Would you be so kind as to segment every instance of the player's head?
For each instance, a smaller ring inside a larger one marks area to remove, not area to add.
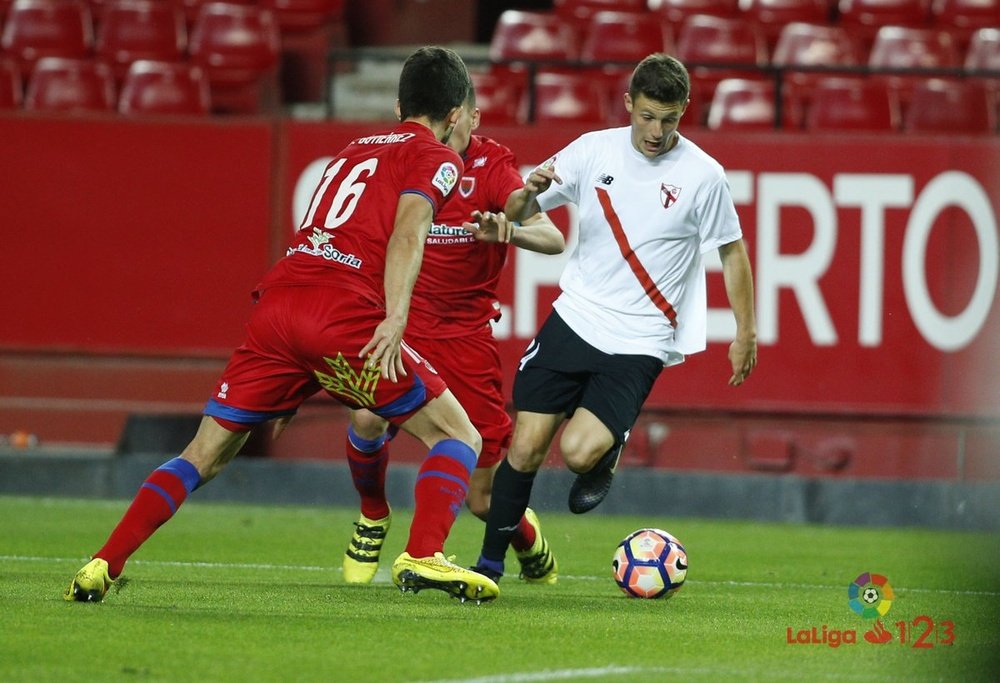
[[[397,104],[401,120],[424,117],[431,123],[449,122],[453,125],[452,117],[457,119],[459,109],[467,97],[472,84],[466,67],[461,57],[454,51],[444,47],[430,46],[417,49],[404,62],[399,81]]]
[[[470,88],[469,93],[461,108],[459,117],[446,143],[460,154],[464,153],[468,147],[473,133],[480,125],[480,111],[476,104],[475,88]]]
[[[668,55],[657,53],[644,58],[635,69],[630,80],[629,89],[625,96],[625,106],[630,115],[633,146],[647,158],[653,158],[667,151],[672,145],[674,134],[689,101],[690,79],[687,70],[681,62]]]

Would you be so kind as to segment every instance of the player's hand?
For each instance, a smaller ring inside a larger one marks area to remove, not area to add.
[[[494,243],[509,243],[515,230],[513,222],[508,220],[504,213],[481,212],[477,210],[472,213],[470,221],[463,223],[462,227],[479,241]]]
[[[739,386],[747,379],[757,363],[757,344],[755,339],[747,340],[737,339],[730,344],[728,356],[732,366],[733,373],[729,381],[730,386]]]
[[[378,368],[383,378],[396,382],[399,376],[407,376],[402,358],[401,343],[403,330],[405,326],[392,319],[387,318],[377,326],[371,340],[363,347],[358,356],[360,358],[366,358],[366,367],[373,369]]]
[[[562,180],[555,171],[554,166],[556,157],[553,157],[531,172],[526,180],[524,190],[532,194],[538,194],[547,190],[553,181],[562,185]]]

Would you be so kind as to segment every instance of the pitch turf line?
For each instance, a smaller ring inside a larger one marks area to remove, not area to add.
[[[417,683],[542,683],[550,681],[577,680],[588,678],[602,678],[610,676],[623,677],[638,676],[640,681],[645,676],[669,674],[684,675],[709,676],[732,680],[745,680],[749,676],[756,677],[761,676],[766,680],[801,680],[801,672],[784,672],[773,669],[765,671],[749,671],[745,668],[737,669],[694,667],[634,667],[613,665],[608,667],[594,668],[546,670],[535,672],[524,672],[471,678],[451,679],[440,679],[432,681],[421,681]],[[877,675],[870,673],[849,674],[828,672],[818,675],[823,680],[868,681],[902,681],[911,679],[903,677],[887,677],[882,674]]]
[[[340,567],[306,565],[287,565],[260,563],[239,563],[193,562],[146,560],[130,560],[130,566],[162,566],[188,568],[270,570],[300,571],[307,572],[342,572]],[[694,579],[687,582],[693,585],[712,585],[757,588],[796,589],[834,589],[844,587],[839,584],[813,584],[785,582],[755,582],[724,580],[708,580]],[[908,588],[904,586],[894,586],[895,591],[950,595],[1000,597],[1000,591],[982,591],[924,588]],[[39,562],[57,564],[87,562],[90,558],[83,557],[69,558],[0,555],[0,562]],[[568,575],[559,573],[560,580],[577,581],[606,581],[611,576],[591,576]],[[375,583],[389,583],[388,571],[383,569],[377,574]],[[514,578],[512,573],[508,578]]]

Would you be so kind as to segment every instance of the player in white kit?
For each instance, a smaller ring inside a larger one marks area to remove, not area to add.
[[[727,295],[736,320],[736,337],[729,349],[732,386],[742,384],[756,364],[757,348],[751,271],[738,219],[722,166],[677,130],[688,103],[690,83],[686,67],[670,56],[654,53],[635,68],[623,103],[630,115],[630,126],[586,133],[530,174],[523,190],[508,201],[506,214],[513,219],[573,202],[579,208],[579,242],[560,279],[561,292],[550,315],[522,357],[512,390],[516,419],[511,446],[496,472],[482,553],[475,569],[498,580],[512,531],[527,506],[534,479],[562,422],[567,421],[559,443],[564,462],[578,475],[570,491],[569,508],[579,514],[599,505],[609,491],[617,462],[628,435],[661,369],[705,348],[707,310],[704,253],[717,249],[721,258]]]

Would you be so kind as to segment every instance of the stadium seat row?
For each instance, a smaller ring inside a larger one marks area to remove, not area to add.
[[[720,80],[710,95],[693,91],[684,126],[706,126],[718,130],[847,130],[929,132],[951,134],[992,134],[998,132],[998,93],[979,80],[934,78],[909,79],[905,89],[895,86],[891,77],[825,76],[812,77],[807,88],[785,84],[780,97],[776,94],[775,79],[731,77]],[[493,124],[536,123],[573,123],[597,125],[624,125],[628,120],[621,98],[627,87],[626,79],[610,92],[602,91],[591,74],[544,72],[537,74],[533,99],[515,96],[491,73],[473,73],[478,103],[486,122]]]
[[[1000,0],[555,0],[553,13],[557,19],[583,36],[591,29],[594,15],[602,11],[618,11],[638,15],[641,22],[648,24],[660,20],[679,27],[692,15],[709,15],[739,19],[755,25],[766,35],[773,47],[783,25],[793,22],[839,25],[849,29],[859,38],[871,38],[880,25],[899,25],[913,27],[932,27],[952,32],[962,44],[975,29],[986,27],[1000,27]]]
[[[156,114],[169,115],[208,115],[211,111],[211,87],[207,76],[201,67],[189,62],[170,62],[140,59],[131,63],[119,86],[111,66],[102,60],[44,57],[35,63],[24,94],[19,68],[10,60],[0,60],[0,108],[22,108],[32,111],[57,112],[117,112],[130,115]]]
[[[14,0],[1,10],[0,54],[15,60],[24,82],[28,81],[36,62],[45,57],[80,59],[93,58],[111,68],[119,85],[133,62],[138,60],[189,61],[202,68],[214,90],[213,109],[224,112],[252,113],[267,109],[279,100],[277,73],[282,57],[282,39],[319,28],[337,20],[343,9],[343,0],[262,0],[258,3],[240,2],[207,2],[203,0],[89,0]]]
[[[758,26],[743,19],[703,14],[688,15],[674,40],[666,24],[648,21],[648,15],[635,12],[595,12],[588,17],[589,31],[581,42],[556,12],[508,11],[501,15],[491,40],[489,72],[476,77],[482,107],[490,120],[521,123],[534,120],[573,120],[595,122],[621,117],[621,96],[634,63],[652,51],[672,52],[690,66],[692,77],[692,108],[687,121],[704,124],[719,81],[726,79],[769,81],[772,92],[777,81],[796,107],[786,108],[781,117],[786,126],[802,127],[812,88],[821,77],[878,74],[876,87],[886,87],[905,118],[915,88],[932,78],[976,78],[985,89],[985,106],[994,106],[986,120],[996,120],[996,94],[1000,89],[1000,27],[975,29],[963,54],[949,31],[901,26],[881,26],[875,34],[870,48],[864,49],[851,31],[839,25],[794,22],[783,25],[773,51]]]

